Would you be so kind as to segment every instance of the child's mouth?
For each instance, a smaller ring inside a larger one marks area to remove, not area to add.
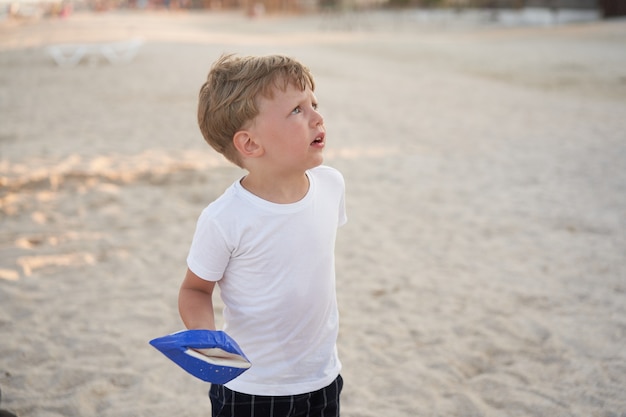
[[[319,145],[324,144],[324,135],[321,135],[316,138],[315,139],[311,144],[314,145]]]

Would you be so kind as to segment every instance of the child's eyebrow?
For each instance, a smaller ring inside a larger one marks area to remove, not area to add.
[[[298,102],[297,107],[304,107],[310,104],[311,106],[315,106],[315,108],[318,104],[317,100],[314,98],[307,98]]]

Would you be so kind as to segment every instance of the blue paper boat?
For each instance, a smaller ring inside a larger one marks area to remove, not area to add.
[[[222,331],[200,330],[185,330],[153,339],[149,343],[190,374],[204,381],[216,384],[225,384],[246,371],[251,365],[249,361],[239,346],[229,335]]]

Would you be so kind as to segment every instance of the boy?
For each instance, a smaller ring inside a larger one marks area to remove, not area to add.
[[[339,417],[339,397],[343,383],[339,373],[341,366],[337,353],[338,314],[335,291],[334,249],[337,228],[346,222],[343,178],[339,172],[322,164],[326,137],[323,117],[318,113],[312,73],[299,62],[284,56],[240,57],[225,55],[213,65],[199,95],[198,117],[200,129],[206,141],[229,160],[247,171],[247,175],[233,184],[201,213],[187,260],[188,269],[179,293],[179,312],[188,329],[215,329],[212,297],[215,284],[219,285],[224,307],[224,329],[240,346],[253,364],[250,369],[225,385],[211,385],[212,417],[332,417]]]

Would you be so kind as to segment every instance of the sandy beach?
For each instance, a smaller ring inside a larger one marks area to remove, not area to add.
[[[75,13],[68,18],[0,22],[0,405],[22,417],[197,417],[210,415],[209,386],[185,373],[147,344],[150,339],[182,329],[176,300],[195,223],[200,211],[243,173],[204,144],[195,120],[196,96],[211,63],[224,52],[247,54],[284,53],[306,62],[316,77],[316,92],[328,131],[325,163],[341,170],[346,180],[349,223],[340,230],[337,245],[338,294],[341,317],[339,347],[345,382],[341,408],[343,417],[626,417],[626,19],[533,27],[417,19],[411,12],[262,17],[252,20],[237,12],[129,12]],[[100,56],[88,56],[76,66],[59,67],[46,52],[47,46],[65,43],[107,43],[139,39],[144,43],[130,62],[113,65]]]

